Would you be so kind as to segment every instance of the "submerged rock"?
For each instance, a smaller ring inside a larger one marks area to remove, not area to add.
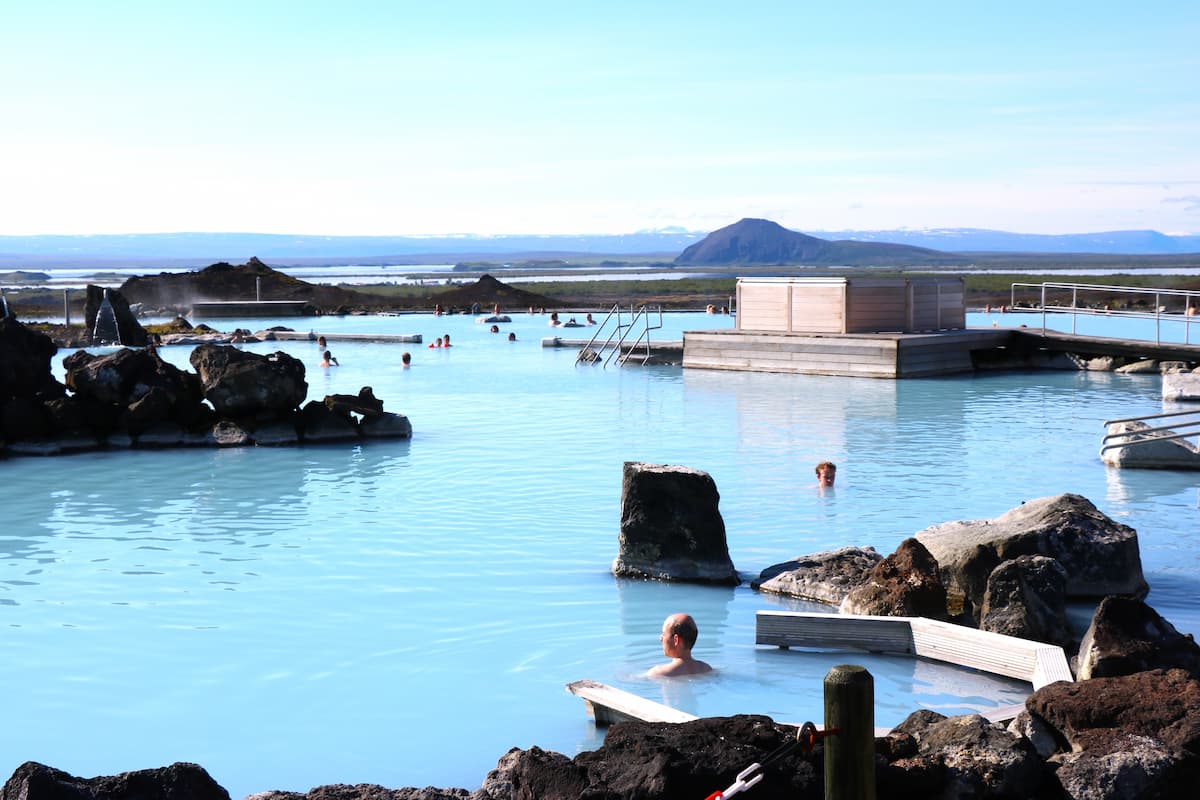
[[[872,570],[884,557],[870,547],[846,547],[803,556],[767,567],[751,585],[756,590],[795,597],[835,605],[839,605],[849,592],[866,581]]]

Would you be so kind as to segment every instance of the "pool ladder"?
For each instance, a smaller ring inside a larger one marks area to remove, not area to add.
[[[615,360],[618,365],[624,365],[631,360],[640,359],[640,364],[645,365],[652,357],[650,335],[652,331],[662,329],[662,306],[641,306],[636,308],[631,304],[626,312],[619,304],[614,304],[592,336],[577,355],[576,364],[585,363],[593,364],[599,362],[605,367]]]

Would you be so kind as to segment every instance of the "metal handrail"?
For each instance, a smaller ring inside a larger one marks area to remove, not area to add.
[[[1200,426],[1200,418],[1191,421],[1170,425],[1147,427],[1136,430],[1106,434],[1102,439],[1101,454],[1111,449],[1134,446],[1158,442],[1185,439],[1200,435],[1200,431],[1194,430],[1181,433],[1175,431]],[[1169,412],[1105,421],[1104,427],[1116,424],[1171,418],[1191,415],[1200,417],[1200,410]],[[1128,440],[1114,442],[1109,440],[1128,438]],[[1171,435],[1160,435],[1165,431],[1172,431]]]
[[[1137,421],[1143,421],[1149,419],[1155,419],[1200,414],[1200,410],[1187,410],[1189,411],[1169,412],[1109,420],[1103,423],[1104,427],[1114,424]]]
[[[629,322],[623,322],[623,309],[615,303],[588,341],[578,353],[576,359],[576,365],[585,360],[586,354],[591,353],[596,357],[588,359],[589,363],[599,360],[599,355],[608,352],[603,361],[605,368],[614,358],[622,365],[633,355],[634,350],[644,345],[646,349],[643,364],[651,358],[650,331],[663,328],[661,306],[655,306],[659,316],[657,325],[650,325],[650,311],[646,305],[637,309],[631,304],[629,308]],[[627,340],[639,320],[644,318],[644,325],[642,330],[631,344],[627,344]],[[607,330],[607,334],[602,343],[597,346],[597,342]],[[609,326],[610,321],[614,323],[610,331]]]
[[[644,344],[646,350],[643,359],[643,366],[652,356],[651,350],[650,331],[662,329],[662,313],[661,306],[654,306],[658,313],[658,324],[652,326],[650,322],[651,311],[649,307],[643,306],[634,314],[631,306],[632,319],[629,326],[630,330],[635,326],[639,318],[644,318],[644,327],[634,342],[626,347],[624,336],[619,344],[617,349],[618,357],[618,363],[623,364],[627,362],[637,348]]]
[[[1045,282],[1039,284],[1015,282],[1010,285],[1010,302],[1013,309],[1017,308],[1017,291],[1019,287],[1036,289],[1040,292],[1039,307],[1030,310],[1042,312],[1042,331],[1045,335],[1047,313],[1072,314],[1071,334],[1076,334],[1077,315],[1098,315],[1151,319],[1155,319],[1155,345],[1161,345],[1161,325],[1163,320],[1174,322],[1182,321],[1184,325],[1184,344],[1190,344],[1190,329],[1193,322],[1200,322],[1195,301],[1200,299],[1200,291],[1178,289],[1128,287],[1091,284]],[[1079,305],[1079,293],[1081,291],[1102,291],[1109,294],[1153,296],[1154,311],[1140,311],[1129,309],[1096,308]],[[1071,290],[1071,302],[1069,306],[1047,305],[1047,290]],[[1163,298],[1182,298],[1182,320],[1179,319],[1179,312],[1167,312],[1162,302]]]
[[[579,352],[576,359],[576,366],[584,359],[585,353],[591,352],[595,353],[593,346],[601,333],[607,329],[609,321],[616,315],[616,325],[613,331],[609,332],[608,337],[600,348],[601,353],[606,348],[611,346],[612,337],[621,330],[620,314],[621,313],[619,304],[614,304],[586,344]]]

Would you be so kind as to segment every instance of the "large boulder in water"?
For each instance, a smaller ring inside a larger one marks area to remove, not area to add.
[[[989,576],[981,610],[980,629],[1018,638],[1058,645],[1068,652],[1073,649],[1074,641],[1066,613],[1066,571],[1056,560],[1042,556],[1021,556],[998,565]]]
[[[688,467],[625,462],[623,475],[619,553],[611,569],[615,575],[622,576],[736,585],[740,581],[729,555],[724,522],[719,510],[719,495],[714,481],[708,473]]]
[[[116,423],[136,435],[167,419],[186,427],[192,426],[201,417],[202,401],[200,382],[195,374],[181,370],[163,359],[155,352],[145,349],[122,348],[111,353],[96,355],[83,351],[78,351],[64,359],[67,384],[79,399],[90,408],[91,427],[103,434]]]
[[[964,615],[977,625],[989,576],[1000,563],[1024,555],[1041,555],[1056,559],[1067,572],[1067,596],[1099,597],[1111,594],[1131,594],[1143,596],[1149,591],[1142,572],[1136,530],[1108,518],[1084,497],[1074,494],[1062,494],[1031,500],[993,519],[940,523],[916,533],[916,538],[935,556],[951,600],[962,599]]]
[[[41,441],[52,434],[52,419],[45,407],[45,403],[63,399],[67,389],[53,377],[51,362],[58,349],[50,338],[25,326],[13,317],[0,317],[0,442]]]
[[[199,765],[179,762],[166,767],[128,772],[112,776],[80,778],[35,762],[27,762],[19,766],[0,791],[0,800],[230,800],[229,794]]]
[[[1162,378],[1162,400],[1167,401],[1200,401],[1200,374],[1196,373],[1175,372],[1164,374]]]
[[[65,392],[63,386],[53,377],[52,362],[58,348],[48,336],[25,326],[13,317],[0,317],[0,404],[15,397],[61,397]]]
[[[1170,430],[1147,434],[1151,427],[1141,420],[1109,424],[1107,432],[1109,436],[1120,435],[1107,443],[1121,445],[1102,451],[1101,460],[1109,466],[1125,468],[1200,470],[1200,449],[1185,439],[1165,439],[1161,437],[1178,434]]]
[[[278,352],[265,356],[243,351],[231,346],[202,344],[194,349],[189,360],[199,376],[204,396],[222,417],[254,416],[265,413],[270,415],[295,411],[305,399],[307,388],[304,365],[301,361],[283,352]]]
[[[1125,675],[1152,669],[1182,668],[1200,679],[1200,647],[1190,634],[1182,634],[1140,598],[1111,596],[1103,599],[1095,611],[1090,625],[1080,645],[1076,672],[1079,680]]]

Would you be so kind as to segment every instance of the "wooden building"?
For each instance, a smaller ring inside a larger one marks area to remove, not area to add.
[[[954,276],[924,278],[831,277],[819,278],[740,278],[736,288],[737,330],[816,333],[914,332],[965,329],[965,292],[962,277]]]
[[[970,372],[973,368],[971,351],[995,347],[1006,333],[965,329],[965,290],[961,276],[894,278],[858,277],[792,278],[740,278],[737,285],[736,326],[733,330],[687,332],[684,336],[683,367],[707,369],[778,372],[887,378],[914,377]]]

